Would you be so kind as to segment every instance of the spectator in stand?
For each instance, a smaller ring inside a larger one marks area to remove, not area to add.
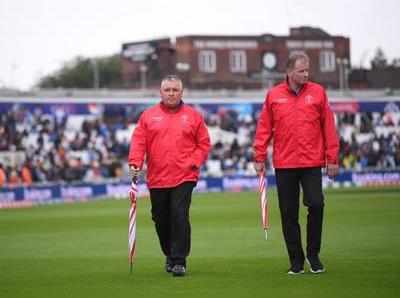
[[[7,179],[7,175],[2,163],[0,163],[0,187],[4,187],[6,185]]]
[[[21,175],[22,183],[27,186],[30,186],[32,183],[33,182],[31,169],[31,165],[29,161],[26,161],[23,166],[21,170]]]
[[[99,162],[97,161],[92,161],[91,166],[88,170],[85,175],[84,180],[90,182],[98,182],[102,180],[103,178],[102,173]]]
[[[65,180],[69,182],[76,182],[80,181],[84,178],[86,170],[84,168],[82,164],[82,162],[80,158],[72,158],[68,163],[67,170],[66,168],[65,175]]]
[[[6,130],[6,127],[1,124],[0,125],[0,151],[7,151],[9,148],[9,144],[8,140],[9,140],[8,134]]]
[[[19,176],[18,172],[15,168],[11,168],[10,173],[8,179],[8,185],[11,186],[18,186],[21,182],[21,178]]]

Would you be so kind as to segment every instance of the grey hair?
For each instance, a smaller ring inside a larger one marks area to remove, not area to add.
[[[161,82],[161,86],[162,86],[164,82],[169,81],[175,81],[179,82],[182,88],[183,88],[183,84],[182,80],[176,75],[170,74],[168,75],[167,75],[163,78]]]
[[[302,52],[295,52],[291,54],[290,54],[286,64],[286,70],[291,70],[293,69],[296,62],[296,61],[301,60],[305,60],[309,62],[309,57],[306,53]]]

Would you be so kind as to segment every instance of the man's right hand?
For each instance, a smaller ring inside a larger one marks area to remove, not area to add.
[[[265,170],[265,166],[264,162],[254,162],[254,167],[257,174],[258,175],[259,175]]]
[[[327,164],[326,169],[328,177],[332,179],[337,175],[338,175],[339,171],[339,166],[336,164]]]
[[[133,180],[133,178],[137,178],[138,177],[140,173],[140,169],[133,165],[130,165],[129,170],[129,175]]]

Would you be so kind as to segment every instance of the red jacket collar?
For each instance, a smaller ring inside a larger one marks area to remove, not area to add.
[[[179,104],[176,108],[177,109],[171,109],[165,106],[162,102],[161,100],[159,104],[160,106],[160,107],[164,112],[169,113],[175,113],[179,112],[182,108],[184,103],[182,99]]]
[[[308,83],[303,84],[302,86],[297,93],[291,88],[288,81],[288,79],[287,75],[284,83],[286,87],[287,91],[297,96],[298,95],[307,87]]]

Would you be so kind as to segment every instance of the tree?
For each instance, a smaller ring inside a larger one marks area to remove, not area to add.
[[[395,68],[400,68],[400,58],[394,58],[392,62],[392,66]]]
[[[120,57],[118,53],[114,55],[98,58],[87,58],[79,56],[67,62],[57,71],[40,79],[37,85],[41,88],[92,88],[96,87],[105,88],[118,88],[122,86]]]
[[[388,63],[387,64],[387,59],[385,54],[382,49],[378,47],[372,60],[371,61],[371,65],[372,69],[381,68],[386,68]]]
[[[107,88],[121,88],[123,84],[121,74],[121,60],[119,54],[115,54],[115,55],[103,58],[98,60],[100,77],[100,86]]]

